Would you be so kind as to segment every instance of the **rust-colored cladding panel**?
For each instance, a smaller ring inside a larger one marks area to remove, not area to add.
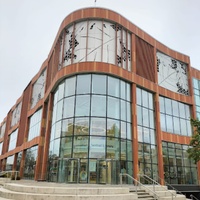
[[[29,104],[31,96],[31,84],[29,84],[25,90],[24,90],[22,102],[22,108],[21,113],[20,124],[19,128],[17,144],[16,146],[21,146],[23,144],[26,130],[26,126],[28,122],[28,118],[27,116]]]
[[[155,82],[155,76],[154,67],[155,63],[154,58],[154,51],[153,47],[141,39],[137,37],[136,38],[136,72],[138,75],[143,77],[153,82]]]

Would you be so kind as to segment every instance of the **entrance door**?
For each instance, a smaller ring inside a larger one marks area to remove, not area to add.
[[[67,159],[65,160],[64,158],[64,163],[63,161],[65,167],[66,181],[68,183],[78,183],[79,171],[80,166],[80,162],[79,159]]]
[[[108,159],[104,160],[98,160],[97,163],[97,183],[102,184],[117,184],[119,180],[119,171],[120,173],[119,166],[119,161]]]

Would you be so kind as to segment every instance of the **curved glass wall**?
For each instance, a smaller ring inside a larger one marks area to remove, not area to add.
[[[52,181],[67,182],[73,181],[72,177],[67,178],[67,175],[72,173],[72,169],[67,173],[65,169],[76,165],[78,169],[73,169],[73,173],[79,176],[74,182],[84,182],[95,183],[103,181],[102,177],[105,175],[106,183],[112,183],[112,180],[109,180],[109,176],[114,176],[110,173],[115,171],[117,177],[120,169],[125,168],[127,173],[132,174],[132,143],[131,120],[130,84],[127,83],[121,80],[107,75],[89,74],[84,74],[71,77],[66,79],[58,86],[54,96],[54,102],[52,124],[51,132],[50,153],[50,173]],[[84,169],[85,173],[85,177],[83,181],[80,179],[81,169]]]

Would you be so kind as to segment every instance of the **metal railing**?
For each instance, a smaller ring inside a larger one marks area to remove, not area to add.
[[[144,178],[147,182],[151,182],[152,185],[153,183],[153,189],[155,192],[155,185],[159,185],[161,187],[165,189],[165,191],[169,192],[171,194],[172,198],[172,200],[177,196],[177,193],[175,194],[162,185],[159,184],[159,183],[148,176],[143,174],[138,174],[139,180],[142,178],[140,177]]]
[[[138,187],[139,189],[143,188],[147,190],[149,193],[150,191],[150,195],[152,193],[154,197],[154,199],[159,199],[159,197],[156,192],[152,190],[146,186],[142,184],[142,183],[135,179],[131,176],[129,174],[123,173],[121,173],[119,174],[120,178],[120,185],[121,185],[123,184],[122,177],[125,176],[131,179],[132,180],[135,187],[136,192],[138,195]]]
[[[163,184],[167,186],[169,186],[167,187],[175,191],[176,191],[177,194],[180,194],[185,196],[182,192],[178,190],[170,184],[163,179],[161,179],[158,175],[157,178],[165,183]],[[198,200],[198,199],[197,198],[197,200]]]
[[[191,194],[190,197],[192,200],[199,200],[199,199],[195,197],[195,196]]]
[[[20,171],[1,171],[0,173],[0,177],[4,177],[14,179],[12,180],[17,180],[17,179],[19,172]]]

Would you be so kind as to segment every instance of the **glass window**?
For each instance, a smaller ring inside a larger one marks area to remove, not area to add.
[[[110,97],[108,97],[108,111],[107,116],[113,118],[119,119],[119,99],[114,98]]]
[[[131,124],[129,123],[127,123],[127,139],[132,139],[131,130]]]
[[[149,111],[148,113],[149,110],[145,108],[142,108],[143,122],[143,126],[149,127]]]
[[[112,77],[108,77],[108,95],[112,96],[119,97],[119,79],[117,79]]]
[[[67,97],[75,94],[75,89],[76,81],[76,77],[75,76],[71,78],[67,78],[65,81],[65,97]]]
[[[127,101],[131,101],[131,88],[130,84],[127,83],[126,86],[126,92],[127,98],[126,99]]]
[[[106,76],[102,75],[92,75],[92,93],[97,94],[106,94]]]
[[[121,101],[121,106],[120,110],[121,114],[121,120],[127,121],[126,120],[126,102],[122,100]]]
[[[62,99],[64,95],[64,82],[59,85],[58,94],[58,101]]]
[[[142,128],[141,126],[138,126],[137,130],[138,128],[138,140],[139,142],[143,142],[143,136],[142,131],[143,133]]]
[[[120,127],[121,133],[121,138],[125,138],[126,140],[126,123],[125,122],[121,122],[121,129]]]
[[[105,137],[91,136],[90,139],[90,158],[105,158]]]
[[[136,92],[137,90],[137,105],[142,105],[142,95],[141,94],[142,92],[140,88],[137,88]]]
[[[194,78],[193,77],[193,82],[194,88],[198,89],[199,91],[200,88],[199,87],[198,80]]]
[[[72,97],[71,97],[64,99],[64,112],[63,117],[66,118],[73,117],[74,115],[74,98],[75,100],[74,96]]]
[[[123,99],[126,99],[126,83],[124,81],[120,81],[120,85],[121,87],[120,92],[121,90],[121,96],[119,96]]]
[[[74,137],[73,150],[73,158],[87,158],[88,156],[88,136],[76,136]]]
[[[127,116],[127,121],[130,122],[131,122],[131,112],[132,114],[131,109],[131,104],[128,102],[126,102],[127,114],[126,118]]]
[[[148,108],[148,95],[147,91],[143,90],[142,91],[142,102],[143,106]]]
[[[165,102],[163,97],[160,97],[159,99],[160,107],[160,111],[161,113],[165,113]]]
[[[107,158],[109,158],[119,160],[119,139],[115,138],[107,137]]]
[[[71,158],[72,148],[72,137],[65,137],[61,139],[61,150],[60,154],[61,158]]]
[[[183,135],[187,135],[187,127],[186,120],[182,119],[180,119],[181,131],[182,136]]]
[[[119,133],[120,129],[119,126],[120,128],[119,121],[117,120],[107,119],[107,136],[112,137],[119,137]]]
[[[94,116],[100,116],[105,117],[106,115],[106,96],[92,95],[91,110],[91,115]]]
[[[73,135],[73,118],[69,119],[67,119],[63,120],[62,125],[62,136],[69,136]]]
[[[126,151],[126,140],[121,140],[121,160],[127,160]]]
[[[75,115],[78,116],[89,116],[90,106],[90,96],[88,95],[79,95],[81,96],[77,96],[76,99],[76,110]]]
[[[61,119],[62,119],[63,103],[63,100],[62,100],[58,102],[57,107],[56,121],[60,120]]]
[[[180,119],[176,117],[173,117],[174,133],[180,134],[181,133],[180,128]]]
[[[59,138],[61,135],[61,121],[60,121],[56,123],[55,126],[55,138]]]
[[[104,118],[91,118],[90,134],[90,135],[94,135],[105,136],[106,134],[106,119]]]
[[[74,131],[74,135],[89,135],[89,118],[85,117],[83,119],[83,117],[81,118],[75,118]]]
[[[143,142],[147,143],[150,143],[150,138],[149,129],[147,128],[143,128],[143,139],[144,137]]]
[[[153,103],[154,97],[153,99],[153,94],[149,93],[148,93],[149,107],[150,109],[154,109]]]
[[[142,121],[142,107],[138,106],[137,107],[137,121],[138,125],[142,125],[143,124]]]
[[[172,101],[172,105],[173,115],[179,117],[179,111],[178,102],[176,101]]]
[[[173,125],[172,116],[166,115],[166,120],[167,132],[169,132],[173,133]]]
[[[77,78],[77,89],[76,93],[79,94],[86,94],[90,93],[91,76],[92,75],[78,75]]]
[[[166,113],[170,115],[172,115],[172,107],[171,100],[167,98],[165,98],[165,103]]]
[[[185,107],[183,103],[179,103],[179,116],[183,118],[185,118],[186,114],[185,116]]]

